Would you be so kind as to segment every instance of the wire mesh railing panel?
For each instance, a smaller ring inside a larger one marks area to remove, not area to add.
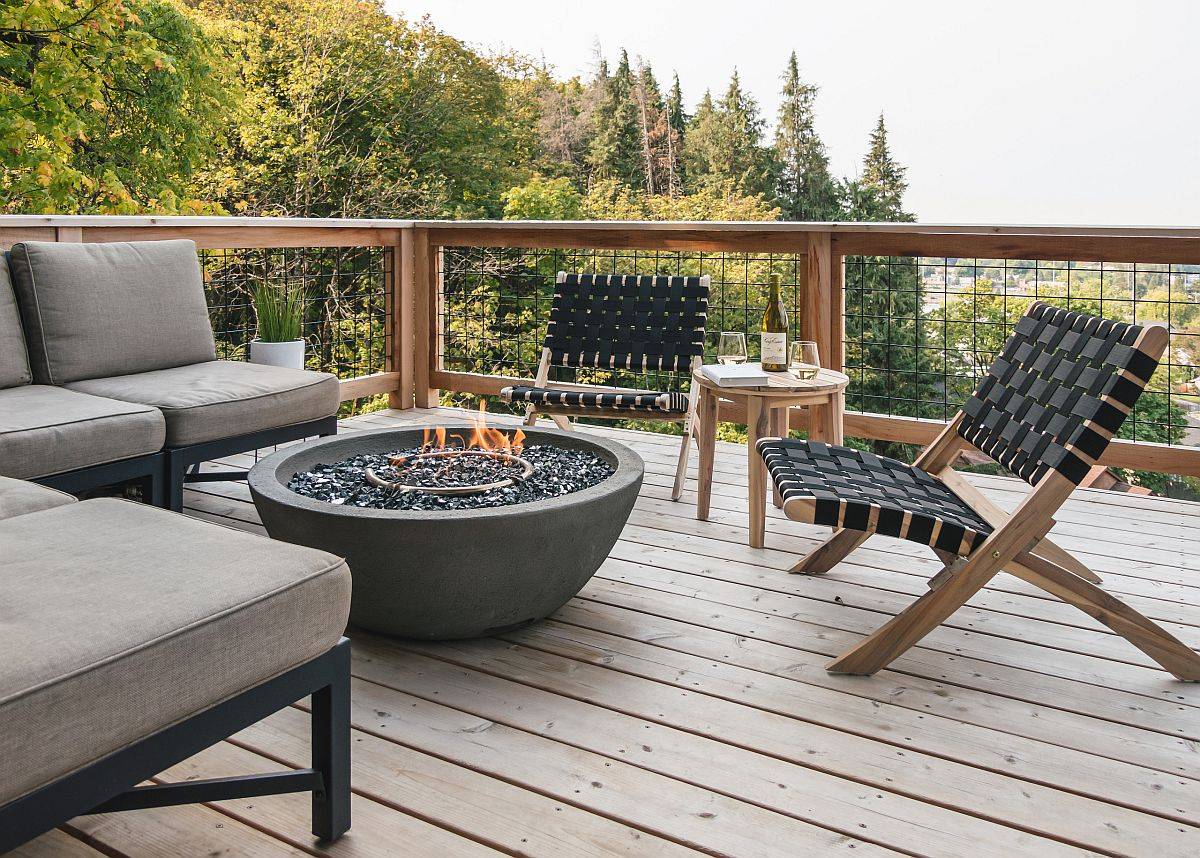
[[[1035,299],[1062,308],[1131,323],[1159,322],[1170,326],[1172,340],[1159,369],[1121,433],[1126,439],[1188,445],[1200,440],[1200,422],[1191,419],[1200,409],[1200,266],[1027,260],[856,256],[845,259],[846,372],[852,377],[847,397],[847,410],[948,420],[971,393],[1023,313]]]
[[[391,311],[387,297],[392,261],[391,251],[378,247],[317,247],[309,248],[253,248],[200,251],[210,316],[220,359],[245,360],[256,327],[251,291],[263,282],[287,291],[302,291],[306,308],[303,327],[307,368],[329,372],[346,379],[386,370],[390,351]]]
[[[713,362],[721,331],[745,332],[750,360],[758,360],[760,331],[771,272],[781,276],[792,334],[798,337],[800,288],[805,268],[805,255],[678,251],[446,247],[441,254],[442,301],[439,309],[443,370],[533,378],[539,362],[557,273],[711,276],[711,287],[706,340],[706,362]],[[681,373],[556,368],[551,379],[664,391],[687,390],[690,381]]]

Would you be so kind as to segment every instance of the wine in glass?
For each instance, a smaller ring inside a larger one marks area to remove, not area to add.
[[[798,379],[807,380],[814,378],[820,370],[820,366],[817,343],[812,341],[795,341],[790,344],[789,357],[789,373]]]
[[[718,343],[717,360],[722,365],[734,365],[744,363],[747,359],[747,348],[745,334],[740,332],[722,332]]]

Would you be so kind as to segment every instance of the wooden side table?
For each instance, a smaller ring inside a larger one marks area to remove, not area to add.
[[[749,512],[749,545],[763,548],[765,537],[766,468],[755,448],[759,437],[783,437],[787,432],[789,407],[806,406],[811,412],[810,435],[813,439],[833,444],[843,444],[843,421],[845,392],[849,379],[844,373],[822,368],[814,379],[801,380],[784,373],[772,373],[767,387],[733,388],[717,386],[698,369],[693,372],[692,379],[698,393],[697,418],[699,437],[699,478],[697,504],[697,519],[706,521],[709,515],[715,450],[718,404],[722,400],[745,404],[747,418],[747,465]],[[782,500],[775,491],[774,503],[781,507]]]

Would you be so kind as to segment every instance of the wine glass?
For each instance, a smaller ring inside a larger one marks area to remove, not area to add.
[[[817,343],[812,341],[794,341],[790,344],[789,355],[789,373],[795,377],[804,380],[812,379],[817,375],[820,369],[820,364]]]
[[[739,364],[747,361],[747,347],[745,334],[740,332],[722,332],[720,336],[717,353],[718,364],[727,365]]]

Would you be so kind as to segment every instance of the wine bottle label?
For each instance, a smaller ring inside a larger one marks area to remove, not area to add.
[[[764,332],[761,336],[761,360],[763,364],[785,365],[787,360],[786,347],[787,334],[783,333],[768,333]]]

